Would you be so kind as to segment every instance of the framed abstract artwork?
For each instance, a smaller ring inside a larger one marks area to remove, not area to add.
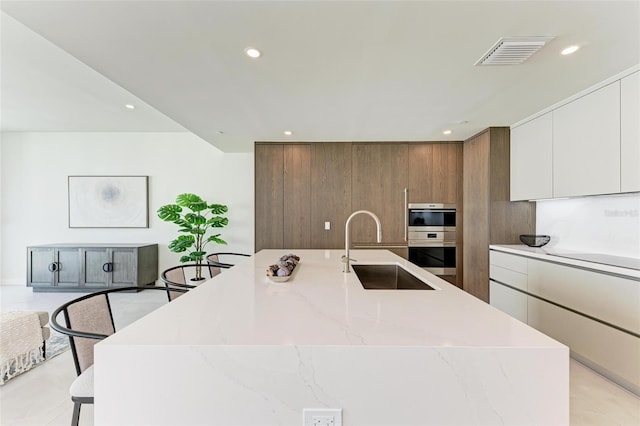
[[[69,228],[148,228],[148,176],[68,176],[68,202]]]

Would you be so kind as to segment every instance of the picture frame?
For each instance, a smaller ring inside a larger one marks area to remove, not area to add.
[[[68,176],[68,222],[69,228],[148,228],[148,176],[128,176]]]

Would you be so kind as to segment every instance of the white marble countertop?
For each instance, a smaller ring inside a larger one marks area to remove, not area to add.
[[[615,256],[601,255],[602,259],[600,262],[588,261],[575,258],[567,257],[572,255],[568,252],[557,252],[552,249],[538,248],[531,247],[524,245],[489,245],[490,249],[542,260],[555,263],[578,267],[612,274],[636,280],[640,280],[640,270],[616,266],[604,263]],[[576,252],[574,255],[579,256],[584,254]],[[597,254],[590,254],[597,259]],[[630,260],[627,258],[621,258],[621,260]]]
[[[103,341],[99,345],[317,345],[453,347],[561,347],[559,343],[459,289],[386,250],[352,250],[351,255],[361,264],[397,263],[430,284],[435,290],[364,290],[355,273],[342,273],[341,250],[263,250],[215,278],[208,281]],[[289,282],[273,284],[266,276],[266,268],[291,251],[302,259]]]

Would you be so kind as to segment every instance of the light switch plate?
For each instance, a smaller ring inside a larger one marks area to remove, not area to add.
[[[331,229],[331,225],[329,221],[325,221],[324,224],[324,228],[325,230],[329,230]]]
[[[342,426],[342,409],[329,409],[325,408],[309,409],[305,408],[303,411],[303,426]]]

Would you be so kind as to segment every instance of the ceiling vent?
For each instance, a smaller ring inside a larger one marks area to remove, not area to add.
[[[514,65],[521,64],[554,38],[549,36],[533,36],[531,37],[506,37],[502,38],[489,49],[474,65],[478,66],[485,65]]]

